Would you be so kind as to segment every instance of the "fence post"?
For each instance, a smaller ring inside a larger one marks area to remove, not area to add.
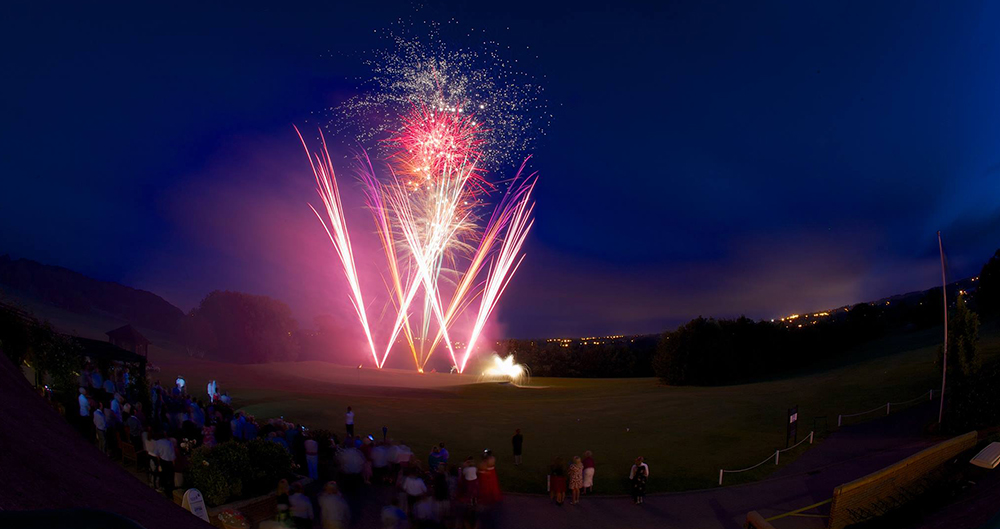
[[[719,480],[718,484],[721,486],[723,483],[723,478],[724,470],[722,469],[720,469],[719,474]]]
[[[779,463],[780,449],[775,451],[775,465],[778,465]]]
[[[886,414],[889,415],[890,413],[891,402],[889,403],[887,403],[886,410]]]
[[[842,426],[842,415],[838,415],[838,428]]]
[[[929,401],[933,401],[933,390],[932,388],[929,392]]]
[[[809,443],[812,444],[813,444],[814,435],[814,431],[811,431],[809,435]]]

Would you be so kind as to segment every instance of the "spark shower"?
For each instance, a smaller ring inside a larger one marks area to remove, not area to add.
[[[376,162],[363,150],[357,159],[365,197],[386,262],[381,274],[387,297],[384,343],[375,337],[382,318],[375,322],[366,302],[372,294],[363,290],[341,194],[325,136],[320,129],[318,150],[311,150],[300,132],[299,137],[309,159],[322,207],[311,206],[334,247],[349,286],[349,295],[375,366],[382,369],[401,332],[418,371],[422,372],[436,349],[446,350],[455,371],[463,373],[499,300],[524,258],[521,248],[533,224],[535,173],[525,174],[526,157],[511,179],[491,179],[490,170],[503,171],[502,164],[519,156],[518,149],[531,143],[538,110],[544,107],[540,87],[527,76],[514,72],[493,41],[483,42],[486,58],[467,50],[451,51],[438,39],[432,47],[394,35],[392,50],[367,61],[376,75],[363,86],[363,91],[336,110],[341,131],[354,129],[359,141],[375,140]],[[364,116],[379,115],[378,123],[368,124]]]

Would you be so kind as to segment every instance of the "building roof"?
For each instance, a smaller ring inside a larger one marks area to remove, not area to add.
[[[109,342],[79,337],[69,337],[79,347],[81,355],[86,356],[96,360],[103,360],[133,363],[142,363],[147,361],[143,356],[121,348]]]
[[[109,331],[106,334],[109,338],[125,342],[130,342],[139,345],[149,345],[151,342],[140,333],[134,327],[127,323],[125,326]]]
[[[143,483],[88,442],[33,389],[19,368],[15,367],[4,354],[0,357],[0,424],[17,426],[0,428],[0,466],[3,478],[0,482],[0,511],[89,508],[112,512],[137,522],[146,529],[212,529],[211,525],[178,506]]]

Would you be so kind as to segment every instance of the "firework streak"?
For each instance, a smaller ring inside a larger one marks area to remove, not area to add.
[[[396,151],[389,159],[389,178],[379,179],[369,157],[362,153],[360,177],[387,263],[385,283],[396,314],[384,350],[376,347],[366,309],[338,186],[325,140],[320,132],[322,151],[310,153],[303,139],[326,215],[313,208],[335,249],[349,284],[351,301],[364,331],[375,366],[381,369],[401,331],[404,335],[418,370],[422,372],[436,347],[443,341],[455,370],[463,373],[488,320],[523,258],[520,251],[533,224],[531,195],[537,179],[535,173],[525,177],[523,164],[481,230],[476,212],[494,186],[487,181],[477,163],[484,145],[474,118],[458,109],[431,109],[416,105],[409,114],[400,117],[401,128],[389,139]],[[475,307],[464,352],[458,354],[452,339],[453,327],[468,308]],[[423,314],[415,331],[411,309],[419,292],[423,292]],[[448,304],[443,303],[444,289],[453,283]],[[427,348],[430,325],[436,327],[436,336]]]

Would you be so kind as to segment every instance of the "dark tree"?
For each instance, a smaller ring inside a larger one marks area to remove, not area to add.
[[[979,328],[980,324],[977,314],[969,309],[963,296],[959,296],[956,301],[955,308],[950,311],[948,322],[948,377],[971,378],[980,370],[982,364],[978,349]],[[943,351],[939,349],[939,365]]]
[[[1000,313],[1000,250],[998,250],[983,267],[981,271],[977,282],[975,298],[977,307],[981,314],[993,316]]]
[[[210,357],[217,360],[245,363],[257,363],[295,360],[298,355],[298,349],[294,336],[298,328],[290,309],[285,303],[269,297],[228,291],[213,291],[187,316],[192,320],[186,323],[186,327],[193,330],[195,346],[207,352]]]

